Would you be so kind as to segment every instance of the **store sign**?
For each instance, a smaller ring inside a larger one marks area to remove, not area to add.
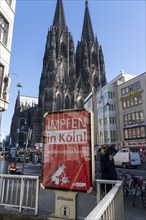
[[[131,92],[128,94],[120,97],[120,101],[122,101],[130,98],[140,94],[144,92],[144,90],[142,89],[141,89]]]
[[[139,126],[141,126],[145,125],[145,122],[137,122],[139,123],[135,123],[130,125],[131,124],[125,125],[124,124],[123,128],[131,128]]]
[[[48,113],[45,117],[44,147],[43,168],[43,174],[42,178],[43,184],[45,188],[69,189],[76,190],[87,190],[90,188],[91,178],[91,158],[90,123],[90,114],[86,111],[75,111],[56,113]]]

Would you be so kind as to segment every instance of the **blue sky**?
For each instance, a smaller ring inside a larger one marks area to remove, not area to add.
[[[146,0],[116,0],[110,1],[89,0],[89,9],[94,33],[97,37],[99,42],[102,46],[103,50],[105,63],[107,80],[108,82],[118,75],[122,69],[127,73],[138,75],[146,71],[146,15]],[[10,73],[14,73],[18,75],[23,86],[20,90],[21,95],[36,97],[38,97],[39,85],[41,75],[43,59],[45,48],[47,33],[53,21],[56,4],[56,0],[17,0],[16,7],[16,11],[13,35],[12,49],[10,67]],[[73,36],[75,47],[76,48],[77,43],[81,38],[82,28],[85,9],[85,0],[63,0],[64,9],[67,25]],[[2,114],[2,126],[1,130],[4,132],[9,133],[12,116],[14,112],[14,107],[18,89],[16,86],[19,80],[15,75],[12,74],[10,94],[10,103],[7,111]]]

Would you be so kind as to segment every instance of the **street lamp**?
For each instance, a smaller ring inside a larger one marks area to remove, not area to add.
[[[10,73],[10,75],[14,75],[18,78],[18,82],[16,86],[19,88],[23,87],[22,86],[21,82],[20,81],[19,75],[15,73]]]
[[[32,129],[28,128],[28,131],[23,131],[26,135],[26,142],[24,154],[24,158],[22,166],[22,175],[24,171],[24,167],[26,159],[26,155],[28,147],[28,142],[31,138],[31,135]]]
[[[26,129],[28,130],[21,130],[27,128],[25,127],[27,124],[27,122],[25,118],[24,117],[20,117],[22,118],[19,118],[18,125],[17,134],[18,132],[18,136],[19,138],[19,133],[24,133],[26,137],[26,140],[24,154],[24,158],[22,166],[22,173],[23,175],[26,158],[26,155],[28,147],[28,143],[31,138],[32,129],[28,128]],[[24,120],[24,124],[22,127],[20,121],[23,120]],[[18,145],[18,140],[17,143]]]
[[[19,145],[19,142],[18,144],[19,140],[19,135],[20,131],[25,128],[25,126],[27,123],[25,118],[24,117],[20,117],[18,121],[18,126],[17,131],[18,135],[17,136],[17,140],[16,147],[20,146]],[[24,121],[23,125],[22,124],[21,126],[21,122],[23,119]],[[21,127],[23,126],[23,128]]]

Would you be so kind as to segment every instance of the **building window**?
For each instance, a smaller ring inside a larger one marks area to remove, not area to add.
[[[138,126],[136,129],[136,134],[137,138],[140,138],[140,128]]]
[[[121,95],[125,95],[125,89],[124,87],[121,91]]]
[[[0,13],[0,42],[1,42],[6,46],[7,45],[8,33],[8,28],[9,24],[8,23],[2,15]]]
[[[135,113],[132,113],[132,124],[134,124],[136,120],[135,117]]]
[[[128,138],[131,139],[132,139],[132,129],[128,129]]]
[[[132,97],[130,100],[130,106],[133,107],[134,105],[134,101]]]
[[[140,130],[141,135],[142,139],[144,137],[146,137],[145,131],[145,127],[141,127]]]
[[[139,112],[136,112],[136,122],[137,122],[141,121],[139,119]]]
[[[130,100],[127,100],[127,108],[131,107],[130,106]]]
[[[141,88],[140,82],[139,81],[126,87],[122,89],[121,90],[121,95],[124,95],[129,93],[130,92],[137,90]]]
[[[108,132],[106,131],[104,131],[104,136],[105,142],[108,142]]]
[[[142,98],[141,94],[139,95],[134,97],[130,99],[124,100],[122,102],[122,108],[124,109],[135,106],[142,104]]]
[[[110,104],[109,106],[109,110],[112,111],[116,110],[115,109],[115,105],[114,104]]]
[[[116,124],[116,118],[112,117],[110,117],[110,124]]]
[[[99,138],[102,143],[102,141],[103,133],[101,132],[100,131]]]
[[[104,125],[107,125],[107,118],[104,118]]]
[[[111,142],[115,142],[116,140],[116,131],[115,130],[111,130],[110,133],[111,138]]]
[[[129,91],[129,88],[127,86],[126,89],[125,88],[126,91],[126,95]]]
[[[131,118],[131,114],[128,114],[128,124],[131,124],[132,123]]]
[[[134,105],[138,105],[138,97],[136,95],[134,98]]]
[[[128,139],[128,129],[125,129],[124,132],[124,139]]]
[[[141,82],[136,82],[136,89],[140,89],[141,88],[140,83]]]
[[[133,89],[132,85],[129,86],[129,91],[131,92]]]
[[[132,128],[132,138],[135,139],[136,137],[136,128]]]
[[[137,111],[139,112],[135,112],[125,115],[123,115],[123,119],[124,125],[128,125],[137,123],[142,122],[144,122],[144,112],[142,111]],[[110,121],[111,123],[111,118]]]
[[[108,91],[108,98],[114,99],[113,98],[115,97],[114,92],[115,91]]]
[[[137,96],[138,102],[138,104],[142,104],[142,96],[140,95]]]
[[[1,92],[3,79],[4,70],[4,66],[0,64],[0,96],[1,98],[1,93],[2,91]]]
[[[127,115],[125,115],[123,116],[124,120],[124,125],[127,125],[128,123],[128,119]]]
[[[139,112],[140,116],[140,122],[144,122],[144,112],[142,111]]]
[[[126,101],[123,101],[122,104],[123,109],[127,108],[126,107]]]

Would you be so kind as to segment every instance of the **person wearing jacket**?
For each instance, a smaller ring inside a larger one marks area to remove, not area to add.
[[[10,170],[9,168],[10,172],[10,174],[15,174],[17,169],[16,167],[16,163],[12,163],[10,166]]]
[[[101,179],[108,180],[117,180],[117,174],[116,169],[114,163],[114,157],[113,159],[114,155],[118,152],[117,151],[113,145],[111,146],[110,146],[104,151],[106,152],[102,154],[100,158],[100,162],[101,174]],[[111,184],[107,184],[107,193],[112,187],[112,185]],[[103,189],[103,186],[102,187]]]

